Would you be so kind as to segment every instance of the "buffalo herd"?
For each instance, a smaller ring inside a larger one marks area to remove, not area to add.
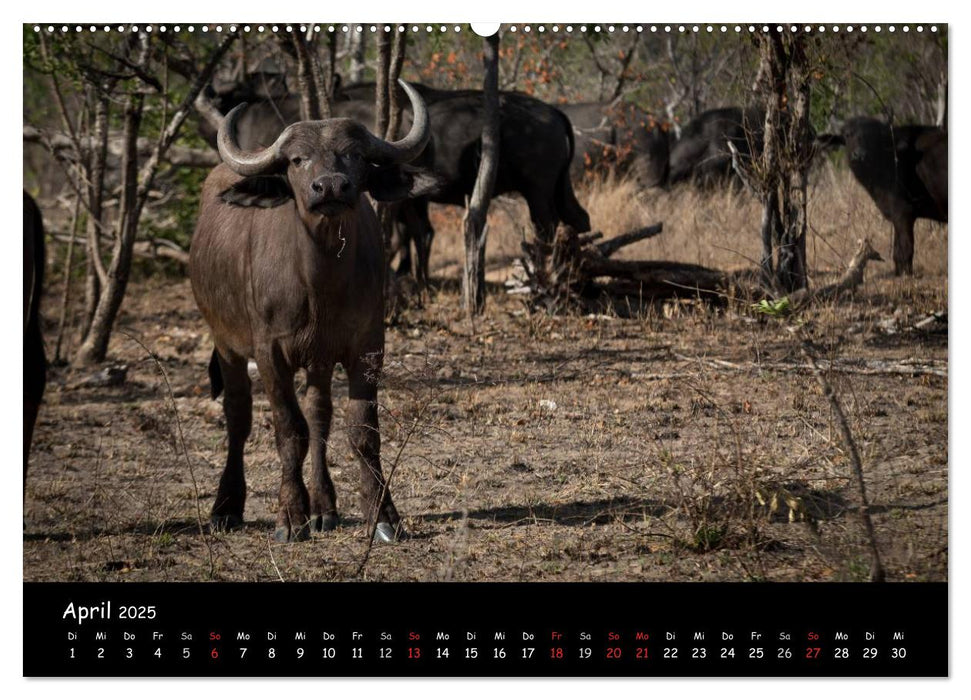
[[[312,530],[331,530],[338,525],[337,499],[325,457],[332,415],[331,380],[335,364],[343,365],[348,379],[347,435],[361,468],[360,503],[375,541],[391,542],[406,537],[381,468],[376,382],[384,359],[385,238],[370,200],[389,203],[402,252],[399,271],[410,269],[410,245],[417,251],[416,277],[426,280],[433,231],[428,214],[429,202],[463,205],[471,194],[481,158],[482,91],[444,90],[398,82],[404,137],[387,141],[367,130],[374,122],[374,84],[347,85],[334,94],[331,119],[301,122],[299,101],[276,76],[254,82],[215,84],[208,97],[225,116],[218,130],[203,131],[222,159],[203,184],[189,264],[192,290],[215,344],[209,369],[213,397],[223,394],[229,450],[211,514],[214,528],[228,528],[243,523],[246,488],[243,454],[252,423],[252,387],[247,362],[255,360],[271,409],[282,473],[275,536],[278,541],[304,540]],[[722,108],[701,113],[680,130],[680,138],[661,120],[625,101],[553,106],[519,92],[500,93],[500,154],[494,194],[517,193],[525,199],[537,237],[549,241],[561,222],[581,233],[591,230],[590,220],[573,191],[573,180],[592,170],[614,169],[630,175],[640,187],[672,187],[689,181],[706,188],[735,179],[729,143],[744,157],[757,157],[762,148],[763,116],[759,109]],[[871,118],[853,118],[835,132],[816,138],[821,147],[843,147],[852,173],[893,227],[893,258],[897,275],[913,272],[914,222],[917,218],[948,221],[947,131],[932,126],[897,126]],[[44,268],[44,232],[37,204],[24,193],[24,471],[47,373],[38,309]],[[303,369],[307,378],[307,414],[302,413],[294,385],[296,372]],[[302,463],[310,452],[310,476],[305,485]]]
[[[642,189],[690,183],[706,188],[739,181],[733,169],[730,143],[741,158],[757,156],[762,150],[764,112],[757,108],[727,107],[705,111],[684,125],[677,139],[665,121],[627,101],[562,104],[555,107],[520,93],[502,92],[500,100],[500,144],[499,173],[494,194],[519,193],[526,201],[538,236],[547,240],[561,221],[581,233],[590,230],[590,219],[574,195],[573,183],[591,172],[613,171],[631,176]],[[840,131],[817,138],[820,148],[845,146],[851,171],[893,227],[893,256],[896,274],[913,274],[913,223],[918,217],[947,222],[947,132],[932,126],[896,126],[871,118],[849,119]],[[416,163],[439,176],[440,184],[425,196],[410,199],[396,206],[395,249],[401,252],[399,272],[411,272],[411,243],[417,255],[416,278],[426,282],[433,229],[428,216],[428,202],[462,206],[472,190],[479,159],[482,107],[481,92],[472,90],[450,91],[415,85],[428,106],[432,134],[429,146]],[[281,75],[256,72],[243,81],[221,81],[210,94],[222,113],[244,102],[252,102],[239,122],[239,140],[245,148],[268,146],[284,127],[300,120],[299,97],[288,92]],[[365,83],[337,88],[332,107],[336,116],[352,117],[367,125],[374,122],[374,83]],[[203,134],[214,144],[215,133],[203,124]],[[407,108],[403,120],[411,119]]]

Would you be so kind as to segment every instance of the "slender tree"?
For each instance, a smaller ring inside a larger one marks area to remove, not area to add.
[[[483,65],[484,69],[483,96],[484,117],[483,122],[481,158],[471,198],[469,199],[464,221],[465,259],[463,282],[463,306],[470,316],[481,314],[485,306],[485,254],[487,234],[486,219],[498,170],[500,131],[498,77],[499,37],[497,33],[483,40]]]
[[[760,62],[753,88],[757,99],[764,105],[763,148],[755,163],[748,165],[735,155],[735,168],[759,197],[763,206],[761,227],[763,283],[786,293],[808,287],[806,248],[808,197],[808,175],[813,153],[813,132],[810,122],[810,94],[812,75],[807,50],[811,38],[802,32],[789,32],[787,27],[782,31],[770,31],[758,35]]]
[[[41,137],[57,160],[75,176],[69,179],[88,221],[88,276],[83,339],[73,363],[83,365],[104,361],[112,329],[125,296],[139,223],[160,169],[192,109],[192,105],[236,36],[230,33],[218,43],[208,45],[205,61],[176,100],[169,84],[168,54],[172,45],[145,31],[99,41],[83,39],[66,40],[58,47],[48,47],[42,35],[37,38],[44,63],[68,139],[67,148],[51,137]],[[109,211],[106,205],[109,141],[120,148],[120,181],[118,203]],[[121,139],[110,136],[111,108],[120,104],[122,129]],[[82,106],[69,105],[58,73],[69,75],[78,86],[71,97]],[[78,133],[83,120],[72,120],[72,114],[86,111],[94,116],[89,134]],[[158,124],[158,132],[148,141],[143,134],[148,106],[153,124]],[[110,256],[103,255],[100,242],[106,238],[112,242]]]

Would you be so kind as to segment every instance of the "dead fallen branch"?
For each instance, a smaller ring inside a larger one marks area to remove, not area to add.
[[[184,265],[188,265],[189,259],[189,253],[175,243],[166,239],[152,238],[153,239],[136,241],[133,250],[135,256],[144,259],[153,259],[164,258],[176,261]],[[74,245],[88,246],[87,238],[76,237],[72,238],[69,234],[53,231],[48,234],[55,240],[69,245],[73,239]],[[110,243],[110,239],[102,236],[101,240]]]
[[[551,311],[570,308],[588,311],[608,300],[617,308],[624,308],[624,298],[647,302],[674,297],[682,297],[720,302],[730,298],[755,299],[773,298],[774,293],[760,285],[758,271],[747,270],[727,272],[689,263],[649,260],[614,260],[611,256],[626,246],[662,233],[663,226],[659,223],[604,240],[601,231],[578,235],[571,227],[560,225],[552,242],[532,241],[522,243],[524,255],[517,260],[506,284],[508,293],[526,295],[533,306]],[[820,301],[832,300],[853,292],[862,284],[867,263],[880,258],[867,239],[861,239],[847,270],[836,282],[813,290],[801,289],[789,296],[789,311]]]
[[[716,358],[694,357],[673,353],[674,357],[683,361],[705,365],[716,369],[740,372],[758,372],[769,371],[783,373],[814,373],[817,368],[828,373],[862,375],[898,375],[910,377],[928,375],[947,378],[948,374],[947,362],[912,358],[901,360],[837,360],[833,361],[817,360],[815,365],[807,364],[754,362],[738,363]]]
[[[23,142],[41,144],[59,158],[72,161],[76,159],[75,146],[70,136],[60,133],[43,131],[34,127],[25,125],[23,129]],[[208,168],[214,167],[221,162],[218,153],[211,149],[199,149],[175,145],[171,145],[165,154],[164,160],[172,165],[178,166]],[[141,136],[137,141],[137,153],[143,157],[151,156],[156,146],[156,140]],[[108,139],[108,152],[115,157],[120,159],[124,148],[123,139],[120,135]],[[93,151],[97,146],[96,139],[92,137],[78,137],[78,143],[82,151],[82,156]]]
[[[686,288],[692,290],[692,296],[714,294],[724,285],[726,277],[722,272],[696,265],[662,261],[635,261],[610,259],[616,252],[634,243],[661,234],[664,224],[657,223],[604,240],[601,231],[578,235],[570,226],[560,225],[551,243],[537,240],[522,243],[524,256],[517,261],[507,285],[509,293],[529,295],[534,304],[552,309],[561,306],[589,306],[582,300],[595,300],[604,295],[617,296],[665,297],[681,294]]]
[[[608,258],[614,253],[624,247],[639,241],[659,235],[663,230],[663,223],[659,223],[622,234],[597,244],[596,248],[603,257]]]
[[[859,285],[863,283],[864,272],[868,262],[873,261],[883,261],[883,259],[872,246],[868,238],[859,239],[855,253],[844,274],[836,282],[814,290],[801,289],[790,295],[790,301],[793,306],[802,306],[813,302],[836,299],[845,294],[852,294]]]

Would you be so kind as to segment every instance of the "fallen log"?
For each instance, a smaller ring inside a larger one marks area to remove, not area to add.
[[[622,248],[663,232],[663,224],[654,224],[601,241],[603,233],[596,232],[579,235],[569,226],[560,225],[551,243],[536,240],[522,243],[523,255],[514,266],[513,273],[506,283],[508,293],[528,296],[532,305],[552,311],[572,307],[588,310],[609,301],[615,309],[625,307],[624,299],[645,302],[674,297],[683,297],[721,302],[733,298],[752,299],[771,299],[775,294],[759,285],[759,271],[749,270],[727,272],[694,264],[669,261],[615,260],[610,257]],[[817,301],[831,300],[852,292],[860,285],[868,262],[882,259],[866,239],[861,239],[846,272],[834,283],[812,290],[803,289],[789,295],[787,309],[791,311]]]
[[[560,225],[552,242],[535,241],[522,243],[524,256],[520,258],[507,285],[509,293],[529,295],[533,303],[551,310],[563,306],[595,307],[604,296],[649,299],[677,296],[722,297],[729,281],[725,273],[698,265],[664,261],[614,260],[611,256],[625,247],[660,234],[664,224],[658,223],[603,240],[601,231],[578,235],[570,226]]]
[[[653,225],[631,231],[614,237],[601,243],[596,246],[600,253],[605,257],[609,257],[614,253],[624,247],[639,241],[659,235],[663,230],[663,223],[658,223]]]
[[[801,289],[790,295],[790,301],[794,307],[801,306],[817,301],[832,300],[848,293],[853,293],[858,286],[863,282],[865,268],[870,261],[883,261],[882,257],[872,246],[868,238],[858,239],[857,248],[844,274],[834,283],[815,289]]]

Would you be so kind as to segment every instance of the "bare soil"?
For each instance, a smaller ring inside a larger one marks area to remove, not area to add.
[[[271,541],[279,474],[268,403],[256,383],[253,434],[248,444],[246,526],[231,533],[210,534],[206,525],[227,448],[221,404],[210,399],[206,369],[212,346],[186,280],[154,277],[132,284],[112,341],[109,365],[127,365],[126,380],[115,386],[94,386],[96,368],[53,367],[36,432],[25,496],[24,579],[33,581],[366,580],[553,581],[864,581],[870,565],[859,514],[861,501],[833,414],[787,326],[803,324],[845,410],[861,453],[879,548],[890,580],[946,580],[948,563],[947,322],[916,329],[912,324],[947,307],[947,227],[919,225],[916,278],[892,278],[889,264],[872,266],[858,295],[781,320],[759,316],[743,303],[719,308],[681,301],[565,318],[533,313],[499,286],[527,219],[519,202],[498,205],[490,220],[490,293],[486,315],[472,323],[460,312],[457,277],[461,228],[456,210],[435,209],[434,287],[388,328],[386,374],[380,400],[385,473],[412,538],[393,546],[367,546],[357,495],[358,468],[343,436],[344,375],[338,370],[330,457],[343,520],[341,528],[305,543],[278,545]],[[675,193],[640,198],[614,183],[583,194],[595,224],[611,233],[663,219],[666,233],[624,252],[632,257],[676,259],[727,268],[748,265],[757,250],[758,209],[742,195]],[[815,283],[826,282],[848,259],[856,238],[869,234],[889,258],[889,227],[845,174],[829,172],[819,186],[810,250]],[[54,284],[44,300],[50,348],[60,290]]]

